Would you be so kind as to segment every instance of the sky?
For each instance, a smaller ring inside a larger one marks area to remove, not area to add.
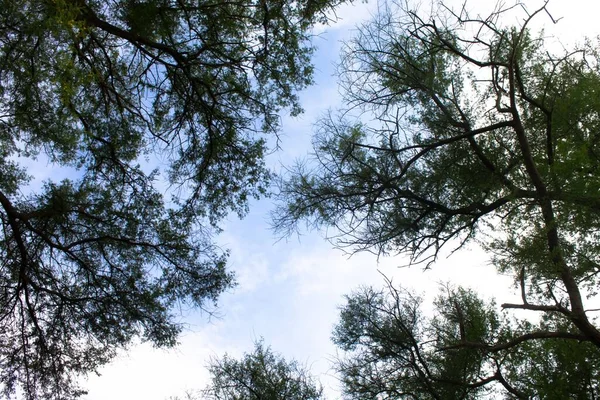
[[[210,358],[221,357],[226,353],[235,358],[253,350],[253,342],[261,338],[276,352],[307,366],[323,385],[328,399],[339,399],[339,384],[331,368],[337,351],[329,338],[345,296],[360,285],[384,286],[383,273],[396,283],[424,295],[427,302],[437,294],[441,284],[447,282],[476,289],[486,298],[496,297],[501,303],[519,299],[510,289],[512,281],[507,277],[496,275],[483,252],[474,246],[462,249],[449,257],[443,256],[428,272],[419,267],[405,268],[406,260],[401,257],[378,258],[369,254],[358,254],[351,257],[333,248],[324,238],[322,232],[306,232],[302,235],[280,240],[269,228],[269,211],[274,208],[270,199],[253,202],[249,214],[242,221],[233,216],[225,222],[218,243],[231,251],[229,268],[236,272],[239,285],[221,296],[215,316],[183,309],[181,319],[186,326],[178,347],[166,350],[140,344],[122,353],[110,364],[101,369],[99,376],[92,376],[83,384],[89,392],[86,400],[125,399],[165,400],[204,388],[209,380],[207,365]],[[327,109],[336,107],[340,101],[334,65],[338,58],[342,41],[351,38],[357,24],[374,14],[378,3],[372,0],[366,3],[358,2],[338,10],[339,23],[319,29],[313,43],[317,48],[314,60],[316,68],[315,85],[303,92],[301,98],[305,113],[297,118],[282,116],[281,150],[269,156],[268,164],[277,169],[306,156],[310,149],[313,124]],[[600,34],[596,19],[599,11],[593,0],[553,0],[548,4],[554,18],[562,18],[557,25],[551,27],[549,18],[540,18],[548,36],[557,36],[564,45],[586,37]],[[481,8],[483,15],[496,1],[472,1],[468,6]],[[538,5],[540,1],[525,1],[529,5]]]

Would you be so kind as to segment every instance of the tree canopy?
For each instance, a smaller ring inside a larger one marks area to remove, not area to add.
[[[361,288],[348,296],[332,339],[345,354],[335,364],[342,381],[345,399],[405,399],[409,400],[434,399],[473,399],[492,398],[515,399],[588,399],[598,397],[600,382],[600,352],[591,342],[579,342],[577,333],[558,317],[548,317],[539,326],[525,320],[516,321],[499,312],[495,303],[483,301],[477,293],[462,288],[444,287],[434,304],[433,314],[424,312],[421,297],[388,281],[385,289]],[[557,330],[564,333],[553,335]],[[570,339],[566,332],[572,332]]]
[[[415,299],[401,299],[395,309],[382,294],[365,293],[352,297],[344,310],[336,341],[349,350],[366,347],[344,370],[354,398],[375,398],[375,391],[360,393],[364,384],[377,392],[380,383],[391,398],[477,398],[487,378],[504,386],[507,398],[552,398],[551,387],[558,384],[553,371],[569,371],[572,377],[587,368],[596,369],[600,334],[592,302],[598,288],[600,208],[597,194],[600,188],[600,61],[597,41],[588,40],[567,50],[549,46],[552,39],[529,29],[535,20],[556,23],[547,3],[532,11],[521,1],[511,5],[499,1],[495,10],[485,17],[470,14],[468,4],[456,10],[439,2],[436,12],[413,8],[406,2],[389,3],[346,44],[339,67],[346,108],[329,113],[318,124],[313,157],[293,168],[280,182],[280,204],[274,215],[274,225],[282,233],[292,233],[303,220],[315,227],[329,227],[334,244],[355,251],[409,255],[410,263],[431,266],[444,247],[455,250],[472,240],[486,248],[500,273],[513,275],[522,302],[500,304],[504,310],[517,309],[536,312],[507,329],[489,307],[464,291],[454,292],[437,306],[444,317],[428,324],[418,319]],[[481,324],[472,338],[461,334],[461,321],[453,304],[462,304],[464,318]],[[387,367],[396,372],[396,382],[382,381]],[[387,348],[374,336],[377,330],[395,348]],[[386,364],[387,350],[395,354],[397,364]],[[504,362],[499,364],[491,349],[501,349]],[[431,338],[431,325],[439,336],[451,331],[452,336]],[[455,362],[466,367],[461,371],[446,369]],[[597,387],[595,371],[590,386]],[[541,351],[549,358],[545,361],[538,356]],[[576,398],[587,398],[595,389]],[[425,359],[418,359],[420,345]]]
[[[253,352],[243,356],[241,360],[233,359],[226,355],[219,359],[212,360],[209,367],[212,381],[203,393],[205,399],[210,400],[322,400],[322,389],[306,369],[301,367],[295,360],[288,361],[275,353],[269,348],[264,346],[263,341],[257,341]]]
[[[77,376],[96,370],[137,337],[163,347],[174,345],[180,328],[172,306],[183,303],[203,309],[234,281],[225,267],[227,255],[211,240],[221,219],[231,211],[244,215],[250,198],[264,195],[271,175],[262,162],[266,150],[265,133],[277,133],[281,108],[301,112],[296,92],[312,81],[310,30],[314,23],[327,21],[326,13],[341,0],[278,1],[266,0],[228,2],[197,0],[0,0],[0,274],[0,379],[3,394],[8,397],[19,389],[26,398],[71,398],[83,393],[75,383]],[[36,168],[69,168],[69,180],[47,180],[40,188],[28,185]]]

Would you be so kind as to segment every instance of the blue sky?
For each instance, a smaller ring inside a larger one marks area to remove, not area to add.
[[[360,254],[349,258],[325,241],[321,232],[308,232],[302,236],[278,241],[269,229],[268,214],[272,207],[270,199],[253,202],[249,215],[241,221],[233,217],[224,224],[224,231],[217,240],[222,246],[231,250],[230,268],[237,273],[239,286],[221,297],[217,312],[218,318],[182,309],[182,321],[189,325],[177,348],[169,350],[156,350],[147,345],[139,345],[122,354],[111,364],[102,369],[99,377],[90,377],[85,385],[89,391],[88,400],[129,399],[162,400],[204,387],[208,381],[207,363],[210,357],[220,357],[226,352],[235,358],[252,349],[254,340],[262,337],[273,350],[307,365],[320,379],[329,398],[333,399],[339,396],[337,381],[330,368],[336,351],[330,340],[331,329],[337,320],[338,308],[343,302],[343,297],[359,285],[382,286],[383,280],[378,270],[390,277],[397,283],[423,293],[430,299],[437,293],[440,283],[449,281],[478,289],[486,296],[496,296],[503,302],[515,298],[510,291],[511,279],[497,276],[481,251],[475,248],[463,249],[449,258],[443,258],[429,271],[425,272],[418,268],[398,268],[406,261],[393,257],[377,259],[369,254]],[[282,150],[270,156],[268,161],[271,166],[290,165],[295,159],[305,156],[310,149],[312,126],[316,119],[329,108],[334,108],[339,101],[334,65],[339,55],[340,40],[351,38],[354,25],[369,16],[377,6],[376,0],[345,7],[337,13],[343,20],[320,33],[313,43],[319,47],[315,55],[316,84],[301,94],[305,114],[296,118],[283,117]],[[562,42],[580,41],[584,35],[595,36],[599,33],[596,22],[598,8],[593,0],[552,0],[549,7],[555,17],[563,17],[559,25],[546,27],[547,35],[559,35]],[[495,2],[480,1],[476,6],[488,11]]]

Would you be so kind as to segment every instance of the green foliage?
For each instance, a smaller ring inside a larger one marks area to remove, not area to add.
[[[296,230],[300,221],[327,228],[335,245],[355,251],[408,255],[411,263],[434,264],[441,249],[450,245],[454,251],[473,239],[489,251],[499,272],[512,275],[523,300],[519,304],[502,303],[502,309],[522,309],[541,313],[542,324],[515,323],[520,328],[505,338],[515,352],[522,351],[530,358],[524,361],[515,356],[505,367],[507,372],[515,367],[511,398],[563,398],[578,385],[587,388],[582,397],[594,392],[596,375],[586,381],[557,377],[555,371],[595,371],[595,347],[600,346],[600,329],[586,299],[597,295],[600,261],[599,142],[600,61],[597,41],[589,41],[558,55],[546,47],[546,36],[528,31],[532,18],[554,21],[545,3],[533,12],[522,4],[504,8],[501,4],[487,17],[469,15],[466,5],[457,11],[442,3],[433,15],[410,8],[407,1],[382,5],[380,14],[360,29],[355,39],[346,44],[339,67],[346,106],[338,113],[330,113],[319,122],[314,142],[314,157],[280,180],[280,204],[274,215],[274,226],[286,235]],[[467,398],[481,389],[467,385],[482,370],[476,349],[495,347],[505,328],[488,321],[476,329],[480,343],[441,353],[431,373],[435,379],[447,378],[460,383],[461,394],[434,385],[418,386],[420,373],[401,375],[413,366],[399,365],[397,394],[406,389],[406,398]],[[448,300],[438,305],[439,311],[448,315],[430,323],[443,337],[434,340],[455,342],[461,337],[457,331],[446,330],[455,306]],[[405,314],[398,315],[408,333],[419,344],[431,340],[412,328],[414,324]],[[475,300],[463,304],[466,319],[486,320]],[[373,349],[361,365],[375,374],[381,367]],[[518,26],[507,26],[502,20],[523,22]],[[377,391],[379,382],[362,382]],[[545,341],[543,334],[562,340]],[[550,353],[546,362],[539,354]],[[372,391],[363,398],[375,398]],[[387,330],[386,337],[398,334]],[[419,345],[411,344],[413,354]],[[374,325],[385,327],[384,320]]]
[[[82,392],[75,384],[77,377],[96,370],[138,337],[159,346],[174,346],[180,327],[172,307],[182,304],[206,309],[234,280],[225,267],[227,255],[211,241],[222,218],[232,211],[244,216],[250,199],[265,195],[271,176],[264,164],[266,134],[277,133],[280,109],[288,107],[293,114],[301,112],[296,92],[311,82],[309,30],[340,0],[295,2],[267,1],[213,2],[209,1],[123,0],[107,2],[92,0],[0,0],[0,259],[0,379],[4,396],[12,396],[19,388],[26,398],[73,398]],[[65,168],[71,171],[70,179],[46,181],[41,188],[27,187],[30,178],[45,161],[48,168]]]
[[[341,309],[340,320],[334,331],[333,340],[345,352],[336,365],[344,386],[344,399],[435,399],[446,400],[495,398],[518,399],[586,399],[598,396],[600,351],[589,343],[579,343],[564,337],[548,335],[548,331],[561,331],[547,321],[534,327],[530,324],[517,326],[503,315],[497,312],[495,304],[483,301],[474,292],[460,288],[444,288],[434,303],[433,316],[427,316],[422,309],[422,300],[403,288],[395,288],[390,281],[384,290],[377,291],[371,288],[362,288],[347,297],[347,302]],[[525,334],[537,331],[538,340],[527,340]]]
[[[363,288],[347,297],[347,304],[342,307],[340,321],[334,330],[333,341],[346,352],[346,358],[339,360],[337,368],[342,377],[346,397],[350,399],[377,399],[381,398],[410,399],[428,399],[432,398],[459,399],[472,398],[481,388],[468,386],[471,380],[479,376],[482,361],[479,350],[460,349],[439,353],[438,349],[454,342],[459,332],[458,326],[477,324],[486,325],[488,321],[484,319],[475,321],[462,321],[462,308],[473,294],[465,292],[452,292],[453,302],[448,303],[448,298],[438,300],[438,306],[446,305],[451,308],[439,309],[439,315],[431,322],[421,312],[421,299],[402,289],[395,289],[390,283],[386,290],[375,291],[371,288]],[[482,340],[485,334],[467,328],[471,340]],[[472,310],[464,309],[465,314]]]
[[[294,361],[287,361],[267,348],[260,341],[255,344],[254,352],[243,355],[241,360],[233,359],[226,355],[221,359],[213,360],[209,367],[212,378],[212,382],[203,392],[206,399],[215,400],[317,400],[322,399],[322,390],[309,373]]]

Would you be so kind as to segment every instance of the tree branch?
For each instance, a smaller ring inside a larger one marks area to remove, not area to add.
[[[536,331],[521,335],[507,342],[492,345],[485,343],[464,341],[448,346],[443,347],[437,350],[440,351],[445,351],[455,349],[466,348],[479,349],[489,353],[492,353],[513,348],[524,342],[532,340],[561,339],[572,340],[576,340],[580,342],[592,341],[587,335],[574,333],[564,332]]]

